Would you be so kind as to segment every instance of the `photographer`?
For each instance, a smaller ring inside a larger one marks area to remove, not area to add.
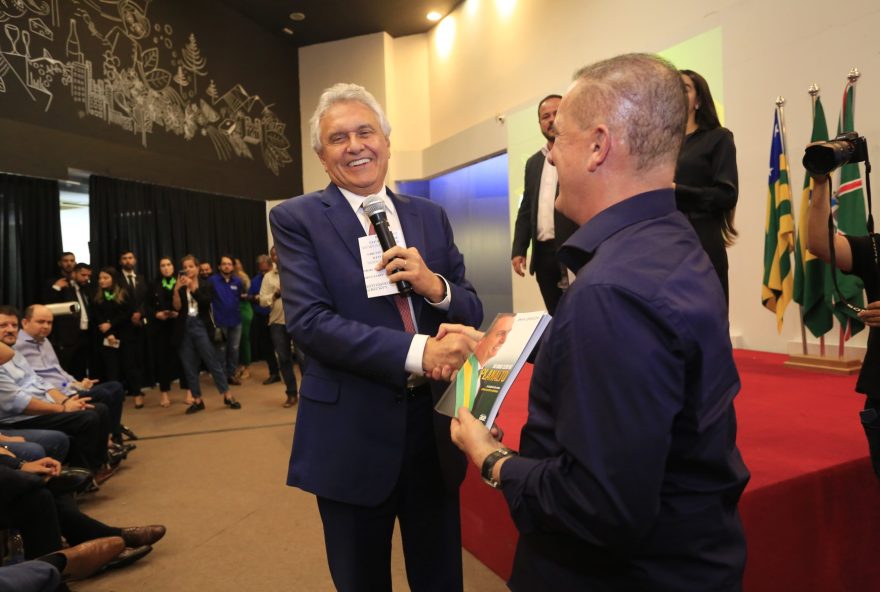
[[[856,391],[867,395],[864,410],[859,414],[868,442],[872,464],[875,473],[880,479],[880,329],[880,266],[878,262],[878,235],[853,236],[836,234],[834,238],[834,264],[841,272],[855,274],[864,282],[868,303],[867,308],[858,314],[859,319],[870,328],[866,352],[856,386]],[[825,262],[831,262],[831,247],[829,243],[828,220],[830,213],[830,182],[827,176],[813,176],[814,184],[810,205],[807,238],[808,250]]]

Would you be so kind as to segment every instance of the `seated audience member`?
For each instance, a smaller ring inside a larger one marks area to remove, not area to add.
[[[107,461],[119,463],[116,456],[108,456],[107,445],[110,428],[109,410],[102,403],[90,404],[90,397],[66,396],[37,375],[20,352],[15,352],[14,357],[0,366],[0,424],[3,428],[26,429],[32,428],[58,430],[70,436],[71,444],[69,458],[70,464],[98,472]],[[0,309],[0,341],[11,347],[15,345],[18,333],[18,311],[13,307],[2,305]],[[104,477],[106,472],[95,476]]]
[[[177,340],[180,344],[180,356],[187,382],[191,390],[193,402],[186,410],[186,414],[192,414],[204,410],[206,406],[202,400],[199,379],[200,364],[204,363],[214,380],[216,387],[224,399],[225,405],[232,409],[240,409],[241,405],[231,396],[223,368],[217,357],[212,341],[215,329],[211,316],[211,304],[214,297],[211,281],[200,278],[198,274],[198,261],[193,255],[186,255],[181,261],[181,274],[173,294],[173,306],[175,311],[179,312],[176,329]]]
[[[48,338],[53,331],[54,318],[52,312],[44,305],[31,305],[25,309],[16,343],[15,350],[23,354],[33,370],[46,382],[68,396],[76,394],[90,397],[92,401],[105,404],[110,411],[112,440],[117,444],[122,445],[121,427],[121,420],[125,395],[122,384],[114,381],[104,383],[88,378],[78,381],[62,368]]]
[[[36,559],[16,564],[0,566],[0,590],[20,592],[66,592],[70,590],[62,581],[83,579],[95,573],[121,553],[125,545],[120,536],[98,539],[63,549]]]
[[[28,460],[35,460],[48,456],[60,462],[65,462],[70,446],[69,436],[61,432],[53,430],[13,430],[1,429],[0,434],[0,447],[7,449],[18,457]]]
[[[61,492],[54,494],[44,479],[56,477],[61,471],[60,463],[49,458],[27,463],[6,455],[0,455],[0,528],[15,528],[20,532],[24,545],[24,558],[33,559],[62,550],[62,537],[72,546],[108,537],[121,537],[123,545],[117,545],[117,553],[109,556],[118,566],[127,565],[141,558],[150,552],[151,546],[163,537],[166,529],[160,525],[121,528],[109,526],[82,513],[71,495]]]

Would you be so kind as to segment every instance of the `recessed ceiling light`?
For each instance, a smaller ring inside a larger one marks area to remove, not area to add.
[[[294,12],[290,13],[289,18],[293,21],[301,21],[305,20],[306,17],[304,13],[300,12]]]
[[[430,11],[426,16],[426,18],[430,21],[435,22],[441,20],[442,16],[439,12],[435,11]]]
[[[290,28],[288,27],[284,27],[282,30],[285,34],[290,35],[294,35],[294,31]]]

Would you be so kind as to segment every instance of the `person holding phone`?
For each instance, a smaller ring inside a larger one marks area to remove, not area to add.
[[[193,401],[187,409],[185,414],[193,414],[206,408],[202,400],[199,379],[199,370],[201,363],[205,364],[212,376],[217,389],[223,397],[225,405],[231,409],[240,409],[242,405],[231,396],[223,368],[217,356],[212,342],[215,326],[211,317],[211,306],[214,296],[214,290],[210,282],[199,277],[199,263],[194,255],[186,255],[181,261],[182,272],[173,291],[172,302],[173,308],[178,314],[175,330],[175,335],[185,376],[192,395]]]

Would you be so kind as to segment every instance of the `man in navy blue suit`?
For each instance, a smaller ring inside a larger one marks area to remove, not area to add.
[[[491,485],[501,488],[520,534],[510,582],[512,591],[557,590],[681,592],[740,591],[747,547],[736,506],[749,476],[736,445],[736,420],[733,401],[741,386],[732,355],[724,295],[713,268],[688,220],[676,208],[673,180],[676,159],[684,137],[687,105],[678,70],[656,56],[630,53],[582,68],[560,103],[551,158],[559,173],[560,193],[556,207],[581,226],[559,250],[559,258],[577,277],[562,297],[553,320],[543,336],[529,392],[529,417],[521,432],[520,456],[503,447],[464,407],[452,424],[453,436]]]
[[[288,483],[317,495],[331,575],[339,590],[390,590],[391,539],[395,519],[399,519],[409,584],[412,590],[462,590],[458,488],[465,472],[465,459],[450,442],[449,420],[433,412],[433,406],[447,385],[439,380],[461,365],[477,344],[474,335],[460,329],[449,332],[449,324],[480,326],[483,308],[465,274],[463,258],[454,243],[451,227],[443,208],[427,200],[394,194],[384,186],[390,152],[390,125],[374,97],[359,85],[338,84],[323,93],[311,121],[311,143],[332,182],[323,190],[291,199],[271,210],[270,221],[279,261],[287,327],[306,357]],[[385,204],[390,226],[403,240],[383,254],[379,266],[394,283],[405,279],[414,288],[411,295],[368,297],[358,240],[370,234],[371,225],[361,206],[366,196],[379,195]]]

